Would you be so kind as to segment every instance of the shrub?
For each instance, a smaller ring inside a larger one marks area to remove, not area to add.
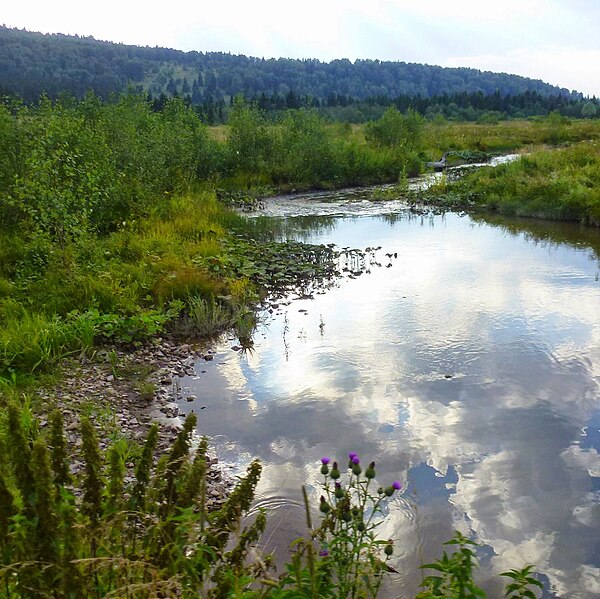
[[[169,452],[153,467],[158,431],[155,424],[150,430],[143,448],[133,450],[118,440],[104,453],[99,448],[96,432],[88,420],[81,419],[83,473],[72,480],[66,465],[67,460],[61,415],[57,412],[51,417],[51,432],[48,438],[37,434],[35,427],[26,429],[18,409],[10,405],[5,441],[12,451],[0,475],[0,584],[6,596],[31,597],[45,596],[50,591],[53,597],[131,596],[225,597],[237,581],[260,572],[260,566],[246,563],[248,552],[264,528],[265,520],[262,514],[238,536],[233,535],[250,507],[261,469],[257,462],[253,462],[219,509],[208,511],[207,506],[207,442],[201,440],[193,456],[188,455],[196,417],[189,416]],[[128,475],[132,482],[125,484],[127,465],[130,461],[134,464]]]

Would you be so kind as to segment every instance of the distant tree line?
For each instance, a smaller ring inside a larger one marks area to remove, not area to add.
[[[316,109],[326,120],[356,123],[364,123],[381,117],[387,108],[393,107],[404,113],[412,110],[430,120],[443,118],[450,120],[494,122],[508,118],[524,118],[548,115],[554,113],[573,118],[593,118],[600,115],[600,101],[595,98],[568,97],[563,95],[545,96],[536,92],[528,92],[512,95],[503,95],[498,91],[487,96],[481,92],[448,94],[428,97],[404,95],[393,98],[381,96],[361,100],[347,95],[331,94],[324,100],[307,95],[296,94],[291,90],[285,96],[280,94],[268,95],[264,93],[245,99],[276,121],[286,110],[303,108]],[[226,123],[234,98],[227,101],[223,98],[215,98],[210,94],[200,102],[194,102],[190,94],[181,98],[192,107],[206,124]],[[163,93],[157,97],[148,96],[155,110],[160,111],[171,97]]]
[[[17,95],[27,102],[35,101],[42,92],[55,99],[65,91],[81,99],[88,90],[105,99],[130,87],[148,92],[156,99],[159,95],[189,97],[192,105],[217,104],[240,94],[260,102],[261,98],[272,99],[279,108],[296,108],[307,105],[307,97],[315,105],[331,108],[380,98],[439,98],[438,103],[460,94],[488,96],[497,93],[502,97],[535,93],[540,97],[552,96],[568,99],[582,99],[581,94],[547,84],[541,81],[504,73],[483,72],[467,68],[450,68],[410,63],[373,60],[335,60],[328,63],[312,59],[267,59],[217,52],[184,52],[170,49],[132,46],[100,41],[87,37],[37,33],[0,26],[0,93]],[[386,102],[377,101],[376,105],[386,106]]]

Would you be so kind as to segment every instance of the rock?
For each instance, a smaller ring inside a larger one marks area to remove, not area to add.
[[[196,397],[192,395],[188,395],[185,399],[189,402],[192,402],[196,400]]]
[[[215,357],[211,354],[208,354],[204,355],[204,360],[207,361],[212,361],[214,358]]]
[[[238,345],[235,345],[231,347],[232,350],[236,352],[240,351],[242,348],[242,347]]]

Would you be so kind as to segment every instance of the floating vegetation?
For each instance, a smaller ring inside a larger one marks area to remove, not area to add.
[[[306,298],[333,285],[341,276],[356,277],[368,272],[373,265],[378,265],[375,254],[377,247],[364,250],[349,248],[336,249],[334,244],[318,245],[294,241],[258,243],[254,240],[249,240],[242,236],[223,241],[224,249],[220,256],[200,257],[195,260],[196,264],[220,276],[238,278],[246,278],[262,290],[264,296],[279,297],[291,294]]]

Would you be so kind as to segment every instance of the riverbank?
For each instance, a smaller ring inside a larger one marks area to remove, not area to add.
[[[24,395],[18,385],[11,387],[10,370],[6,370],[5,383],[12,400],[30,404],[42,419],[44,434],[48,429],[44,417],[54,406],[66,414],[67,441],[74,474],[82,475],[83,462],[79,458],[84,442],[80,434],[81,416],[90,418],[100,431],[100,446],[105,447],[116,440],[129,449],[122,456],[140,456],[135,443],[145,438],[150,420],[168,418],[159,434],[158,451],[167,461],[167,448],[177,443],[176,407],[172,402],[178,390],[171,378],[190,371],[192,360],[210,359],[210,351],[188,344],[180,345],[164,337],[161,328],[189,323],[192,316],[191,307],[196,305],[197,323],[226,325],[233,313],[227,307],[236,306],[241,309],[237,314],[252,315],[252,304],[240,302],[240,298],[250,298],[259,288],[270,289],[279,281],[286,288],[297,286],[305,299],[310,297],[313,282],[320,273],[325,281],[335,280],[340,269],[331,261],[337,254],[325,239],[318,245],[300,245],[261,240],[257,237],[238,237],[214,220],[203,219],[202,229],[193,228],[198,213],[204,216],[209,209],[216,215],[222,214],[211,192],[200,197],[186,198],[176,197],[164,202],[164,215],[155,214],[146,221],[99,238],[82,238],[64,248],[53,247],[55,254],[49,268],[42,268],[29,279],[32,271],[19,272],[19,284],[32,283],[30,288],[11,288],[2,305],[7,314],[15,298],[25,298],[27,290],[32,289],[31,302],[39,308],[43,305],[44,283],[54,282],[53,291],[60,289],[58,282],[64,280],[61,298],[48,294],[47,298],[53,306],[86,297],[90,299],[86,312],[61,315],[58,322],[49,311],[47,322],[88,324],[92,343],[84,347],[63,347],[59,335],[56,351],[48,362],[40,363],[37,356],[46,354],[24,355],[38,369],[44,364],[50,371],[62,366],[62,379],[52,389],[40,394],[30,389]],[[405,337],[400,341],[406,344],[406,353],[401,355],[402,368],[383,368],[379,377],[372,374],[386,364],[378,351],[374,359],[369,353],[372,339],[395,340],[401,327],[394,327],[386,334],[374,334],[375,325],[386,319],[373,319],[373,281],[355,274],[366,256],[352,253],[348,255],[349,278],[364,282],[366,290],[353,296],[357,300],[368,297],[368,304],[348,309],[349,301],[334,302],[333,312],[325,303],[320,315],[315,309],[310,315],[305,308],[295,311],[299,323],[290,318],[294,332],[285,332],[289,323],[283,318],[281,338],[285,344],[292,336],[304,345],[307,336],[314,335],[341,343],[339,354],[345,357],[340,367],[336,366],[332,372],[343,372],[344,367],[370,363],[369,379],[374,385],[403,373],[416,346],[425,351],[442,349],[444,359],[439,364],[439,369],[433,372],[434,359],[423,359],[426,369],[423,378],[411,376],[411,383],[425,380],[430,383],[422,394],[428,402],[412,415],[425,415],[422,422],[437,422],[428,408],[439,402],[438,391],[444,398],[460,385],[464,375],[462,362],[450,370],[445,360],[448,356],[447,347],[456,347],[456,339],[446,338],[447,316],[457,306],[447,306],[438,312],[442,303],[439,295],[432,299],[427,312],[437,317],[426,329],[432,331],[443,322],[445,327],[429,341],[417,335],[418,343],[412,343]],[[393,390],[387,386],[374,390],[370,383],[353,403],[364,411],[345,413],[340,404],[353,394],[352,388],[344,385],[325,402],[330,411],[321,414],[317,413],[315,399],[302,383],[297,390],[300,397],[310,400],[301,410],[294,410],[292,395],[288,393],[274,412],[283,413],[298,431],[301,417],[310,419],[307,426],[314,438],[312,447],[322,455],[333,455],[340,450],[339,443],[354,443],[348,449],[362,448],[378,460],[378,471],[393,480],[385,468],[398,465],[399,453],[395,450],[385,461],[375,444],[404,426],[405,422],[373,421],[373,415],[390,413],[389,406],[394,403]],[[423,251],[427,244],[418,242],[410,235],[394,234],[386,244],[388,261],[378,264],[380,277],[385,274],[383,292],[374,296],[387,297],[393,272],[406,268],[406,275],[394,296],[406,323],[411,311],[427,305],[426,297],[418,290],[411,288],[431,266],[439,262],[440,250]],[[268,446],[269,450],[283,447],[282,455],[291,454],[306,467],[305,443],[298,442],[296,450],[280,444],[280,428],[268,418],[265,423],[276,436]],[[370,326],[360,338],[367,345],[359,347],[355,339],[343,343],[345,333],[354,329],[356,321],[336,327],[335,319],[345,313],[362,320]],[[309,359],[297,361],[297,367],[287,378],[298,381],[298,373],[304,380],[319,381],[318,373],[309,374],[316,362],[331,364],[328,352],[321,360]],[[369,248],[381,243],[380,235],[391,234],[390,225],[415,216],[410,211],[397,219],[390,218],[381,232],[369,241]],[[426,279],[434,281],[445,297],[452,281],[443,279],[444,268]],[[241,421],[225,410],[222,420],[227,420],[234,431],[233,439],[243,437]],[[199,404],[197,411],[199,429],[204,431],[202,419],[202,385],[195,399],[182,398],[186,405]],[[209,493],[217,503],[227,490],[221,479],[209,485]],[[121,311],[101,312],[94,302],[112,298]],[[48,329],[40,325],[38,338],[42,349],[50,347]],[[40,442],[46,436],[32,426],[28,431],[31,442]],[[468,322],[478,308],[476,303],[466,310],[469,317],[455,319],[457,323]],[[488,389],[491,398],[490,405],[497,406],[498,389],[492,385]],[[436,432],[419,443],[419,452],[429,448]],[[470,300],[486,297],[484,288],[469,294]],[[85,289],[77,297],[69,297],[91,282],[98,283],[91,291]],[[341,383],[356,380],[356,370],[340,378]],[[74,272],[79,275],[87,271],[87,277],[80,277],[70,284],[66,277]],[[184,470],[181,489],[191,480],[191,470]],[[402,481],[410,462],[402,452]],[[264,443],[264,437],[250,427],[249,436]],[[324,453],[316,445],[324,442],[336,443]],[[29,341],[34,329],[21,331],[21,339]],[[264,222],[249,226],[249,231],[258,234]],[[4,344],[4,352],[16,363],[10,345]],[[446,453],[433,464],[442,471]],[[475,411],[482,401],[478,393],[471,407]],[[78,360],[67,356],[75,350],[83,354]],[[509,364],[513,351],[497,363]],[[454,260],[446,267],[451,274],[458,261]],[[419,453],[413,463],[427,463]],[[405,571],[417,571],[418,564],[410,564]],[[325,220],[321,231],[326,231],[332,222]],[[420,496],[425,498],[430,489],[425,485]],[[104,473],[112,467],[107,455]],[[407,258],[411,247],[417,251],[413,258]],[[412,263],[419,268],[419,276],[409,267]],[[452,480],[440,478],[440,483],[454,484]],[[284,372],[284,364],[270,371]],[[265,370],[258,378],[265,380],[269,372]],[[329,386],[318,397],[328,397]],[[235,222],[235,216],[227,215],[222,218]],[[439,407],[441,415],[448,408],[445,404]],[[247,334],[252,328],[252,322],[244,328]],[[436,258],[430,262],[424,260],[428,255]],[[350,235],[341,245],[355,239]],[[142,308],[131,313],[127,307]],[[407,244],[403,249],[397,246],[401,241]],[[411,397],[415,400],[422,395],[413,393]],[[449,249],[443,254],[456,256]],[[272,466],[273,472],[279,468],[276,462]],[[457,395],[456,400],[464,400],[464,395]],[[168,309],[173,317],[165,319]],[[107,346],[111,339],[119,343]],[[423,315],[413,321],[422,322]],[[339,433],[348,429],[348,436]],[[61,270],[60,260],[66,262]],[[309,462],[319,459],[311,456]]]
[[[178,408],[177,401],[196,401],[196,396],[183,396],[177,381],[180,377],[194,374],[194,365],[197,361],[213,359],[213,352],[208,342],[190,344],[163,337],[156,337],[136,349],[100,348],[89,356],[64,359],[61,364],[61,378],[56,384],[30,391],[29,401],[42,433],[49,435],[52,411],[59,410],[63,417],[70,472],[74,477],[80,477],[84,470],[80,429],[82,417],[89,419],[97,432],[99,449],[105,453],[110,446],[123,439],[128,444],[144,442],[153,423],[159,423],[156,450],[158,456],[167,454],[181,431],[184,419]],[[213,454],[209,457],[207,509],[215,509],[222,504],[232,486],[232,479],[227,467],[219,463],[218,457]],[[201,413],[198,413],[199,429],[202,430]]]
[[[516,161],[493,168],[483,168],[456,179],[445,177],[422,193],[417,195],[417,199],[428,205],[454,209],[481,210],[505,215],[564,221],[571,221],[595,227],[600,227],[600,145],[592,140],[557,149],[540,149],[529,152]]]

